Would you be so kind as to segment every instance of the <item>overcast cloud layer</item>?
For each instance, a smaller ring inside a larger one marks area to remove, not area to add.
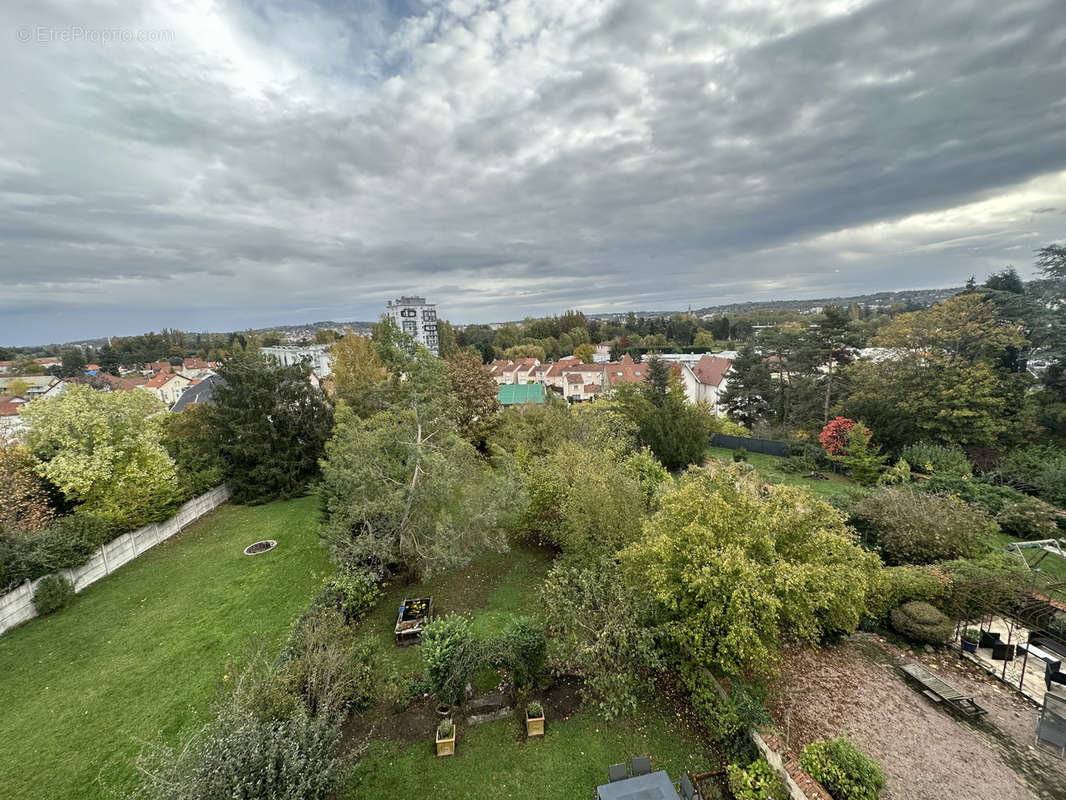
[[[884,289],[954,285],[1014,262],[1028,278],[1034,248],[1066,238],[1066,7],[1061,0],[884,0],[873,2],[797,0],[527,0],[357,3],[65,2],[6,0],[0,12],[6,42],[0,53],[0,343],[28,344],[173,327],[220,330],[323,319],[374,319],[388,297],[417,292],[439,302],[442,314],[458,322],[509,319],[578,307],[587,311],[682,308],[742,300],[853,294]],[[158,41],[88,41],[111,36]]]

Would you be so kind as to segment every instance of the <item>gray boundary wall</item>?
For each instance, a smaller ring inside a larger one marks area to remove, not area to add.
[[[228,500],[230,496],[229,487],[222,485],[184,503],[175,515],[164,522],[150,524],[140,529],[120,536],[95,551],[86,563],[78,567],[61,570],[59,574],[65,575],[71,582],[76,592],[114,572],[152,547],[171,537],[199,518]],[[0,635],[37,615],[33,603],[34,590],[44,576],[33,581],[26,581],[15,589],[0,597]]]
[[[768,439],[741,437],[716,433],[711,438],[710,445],[717,447],[736,449],[743,448],[750,452],[786,457],[791,455],[789,446],[785,443]]]

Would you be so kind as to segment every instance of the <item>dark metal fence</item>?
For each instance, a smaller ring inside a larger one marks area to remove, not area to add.
[[[767,439],[741,437],[722,434],[714,434],[711,438],[710,445],[734,450],[741,448],[751,452],[784,457],[791,455],[789,446],[785,443]]]

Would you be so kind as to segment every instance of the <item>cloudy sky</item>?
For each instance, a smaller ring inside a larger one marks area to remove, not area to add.
[[[954,285],[1013,263],[1029,277],[1034,248],[1066,238],[1066,7],[1061,0],[492,0],[356,0],[352,3],[5,0],[1,9],[0,100],[0,344],[31,344],[172,327],[219,330],[326,319],[376,319],[386,299],[406,292],[428,295],[456,323],[556,312],[686,308],[739,300],[840,295],[887,289]]]

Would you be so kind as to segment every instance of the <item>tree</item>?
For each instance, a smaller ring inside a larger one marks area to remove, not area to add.
[[[53,517],[53,510],[48,500],[47,490],[37,473],[35,461],[26,449],[14,443],[0,440],[0,486],[4,487],[0,495],[0,530],[7,529],[22,532],[39,530],[47,525]]]
[[[223,464],[219,450],[219,440],[212,424],[212,413],[209,407],[201,404],[192,404],[179,413],[163,415],[159,418],[162,432],[162,443],[177,467],[177,473],[182,499],[195,497],[223,483]]]
[[[864,610],[864,600],[879,560],[858,547],[840,512],[801,489],[781,485],[766,487],[746,468],[735,464],[710,475],[705,470],[691,469],[682,478],[676,490],[662,498],[660,509],[645,526],[644,537],[621,555],[631,585],[645,587],[666,619],[662,629],[672,640],[688,648],[695,659],[728,674],[767,673],[776,661],[782,632],[814,644],[826,635],[854,631]]]
[[[851,359],[847,346],[855,344],[855,338],[849,330],[850,321],[846,310],[836,306],[827,306],[822,317],[817,321],[810,332],[812,345],[820,352],[820,362],[828,366],[825,381],[825,396],[823,408],[823,424],[828,423],[833,398],[834,380],[834,369],[839,364],[847,364]]]
[[[458,403],[458,424],[460,433],[474,443],[483,440],[489,422],[500,409],[497,384],[482,363],[480,357],[467,351],[456,351],[448,362],[451,390]]]
[[[733,369],[721,400],[723,406],[730,417],[749,428],[769,418],[772,408],[771,399],[774,395],[771,375],[763,357],[755,351],[751,345],[746,345],[740,352],[733,363]]]
[[[823,427],[819,440],[822,447],[830,456],[840,456],[846,452],[848,444],[848,435],[850,431],[856,424],[854,420],[838,416]]]
[[[60,351],[61,365],[59,371],[60,377],[73,377],[83,375],[87,364],[84,351],[80,348],[65,348]]]
[[[359,566],[368,565],[381,573],[393,571],[414,579],[464,565],[481,551],[507,549],[506,531],[523,500],[516,476],[502,456],[496,469],[479,459],[476,451],[452,426],[437,419],[426,422],[418,408],[395,407],[363,421],[342,403],[338,408],[336,427],[323,459],[321,497],[326,519],[321,530],[337,564]]]
[[[590,343],[584,343],[577,346],[574,350],[574,355],[584,363],[589,364],[594,363],[594,360],[596,348]]]
[[[359,414],[368,416],[381,410],[380,388],[386,377],[385,367],[378,355],[373,340],[356,334],[348,329],[344,337],[335,343],[330,350],[333,356],[332,371],[336,397],[343,400]]]
[[[453,358],[459,351],[459,347],[456,334],[449,320],[439,320],[437,324],[438,346],[439,357],[448,360]]]
[[[639,698],[646,693],[652,676],[664,667],[656,648],[654,619],[651,604],[644,592],[623,582],[614,558],[606,556],[589,562],[566,558],[556,561],[544,582],[540,596],[547,622],[550,658],[553,663],[577,671],[584,679],[582,690],[585,700],[607,719],[637,711]]]
[[[143,390],[104,393],[82,386],[73,386],[49,401],[29,403],[20,412],[29,427],[25,437],[27,446],[39,463],[38,472],[59,489],[68,500],[129,530],[166,517],[178,500],[178,489],[174,463],[162,446],[159,426],[149,419],[164,409],[155,397]]]
[[[617,407],[636,425],[639,442],[650,448],[668,470],[676,470],[702,459],[712,426],[712,416],[707,408],[688,404],[680,375],[673,372],[665,362],[653,356],[648,363],[648,377],[639,387],[629,384],[615,390],[614,397]]]
[[[25,397],[30,385],[28,382],[16,377],[8,382],[6,389],[6,393],[10,396],[15,397]]]
[[[1020,276],[1013,266],[993,274],[985,281],[984,287],[989,289],[1021,295],[1025,293],[1025,286]]]
[[[308,480],[317,473],[318,461],[331,428],[333,414],[320,389],[310,385],[306,365],[282,366],[253,355],[230,358],[218,370],[221,381],[215,389],[209,419],[218,436],[219,449],[224,465],[224,475],[233,492],[234,501],[242,503],[263,503],[278,497],[292,497],[304,492]]]

